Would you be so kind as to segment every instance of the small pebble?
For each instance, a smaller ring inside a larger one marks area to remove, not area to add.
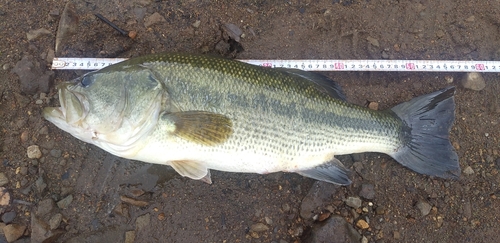
[[[261,232],[269,230],[269,227],[263,223],[257,223],[252,225],[250,230],[253,232]]]
[[[475,20],[475,16],[473,15],[464,20],[467,22],[474,22]]]
[[[129,31],[128,36],[130,37],[128,38],[135,39],[137,36],[137,32],[135,31]]]
[[[227,23],[223,25],[224,29],[231,39],[235,40],[236,42],[240,42],[240,38],[243,32],[239,27],[234,24],[231,23]]]
[[[48,135],[48,127],[46,126],[42,127],[38,132],[39,134],[44,135]]]
[[[378,102],[369,102],[368,107],[369,108],[373,110],[378,110],[379,105]]]
[[[129,231],[125,232],[125,243],[134,243],[135,241],[135,231]]]
[[[8,241],[6,242],[13,242],[20,238],[24,233],[25,229],[26,231],[26,226],[15,224],[9,224],[3,228],[3,232],[6,240]]]
[[[362,184],[361,190],[359,194],[359,196],[360,196],[366,199],[370,200],[374,199],[375,195],[375,191],[374,186],[373,184]]]
[[[27,154],[28,158],[34,159],[38,159],[41,158],[42,154],[39,148],[40,147],[36,145],[32,145],[27,148]]]
[[[61,157],[62,153],[62,152],[61,150],[53,149],[50,151],[50,155],[56,158],[57,158]]]
[[[126,196],[120,196],[121,201],[122,201],[129,204],[139,207],[143,207],[148,205],[148,202],[134,199]]]
[[[383,215],[387,212],[386,211],[384,206],[377,206],[375,210],[375,213],[378,215]]]
[[[10,194],[8,190],[7,192],[7,188],[4,187],[0,187],[0,206],[6,206],[10,204]]]
[[[28,139],[29,132],[27,131],[23,131],[21,134],[20,138],[23,143],[27,141]]]
[[[421,201],[417,202],[416,206],[420,211],[423,217],[424,216],[425,216],[429,214],[432,208],[432,206],[428,203],[424,201]]]
[[[368,36],[366,39],[370,44],[376,47],[379,47],[380,45],[378,40],[372,37]]]
[[[444,78],[446,82],[446,83],[450,84],[453,83],[454,79],[454,77],[450,75],[446,75]]]
[[[474,171],[471,166],[467,166],[464,170],[463,173],[466,175],[470,175],[474,174]]]
[[[363,236],[361,242],[362,243],[368,243],[369,242],[367,237],[365,236]]]
[[[61,222],[63,217],[62,218],[62,214],[58,213],[54,215],[50,218],[49,223],[50,229],[53,230],[58,228]]]
[[[16,215],[15,211],[9,211],[11,212],[7,212],[3,214],[1,218],[2,222],[6,223],[7,224],[11,223],[14,219],[16,216]]]
[[[149,213],[145,213],[147,214],[142,215],[138,217],[137,216],[136,223],[136,229],[139,230],[140,230],[148,226],[149,226],[151,218],[150,214]]]
[[[71,202],[73,201],[73,197],[74,196],[70,195],[61,200],[57,202],[57,206],[62,209],[64,209],[68,207]]]
[[[359,197],[348,197],[345,201],[346,205],[353,208],[357,209],[361,207],[362,201]]]
[[[166,22],[166,20],[162,15],[157,12],[156,12],[144,19],[144,25],[147,29],[148,28],[158,23],[165,22]]]
[[[398,231],[394,231],[393,233],[393,237],[395,240],[399,240],[400,238],[400,233]]]
[[[54,9],[50,11],[49,14],[50,15],[55,17],[60,15],[60,11],[58,9]]]
[[[200,26],[201,22],[200,20],[196,20],[192,25],[194,28],[198,28]]]
[[[368,229],[369,227],[369,225],[365,220],[361,219],[357,221],[356,226],[361,229]]]
[[[43,103],[43,100],[39,99],[38,98],[35,102],[35,104],[40,105],[44,104]]]
[[[0,172],[0,187],[1,187],[7,184],[9,181],[8,177],[4,174],[6,173]]]
[[[473,90],[478,91],[483,90],[486,86],[485,80],[484,79],[480,73],[474,72],[473,73],[469,73],[465,74],[461,82],[464,88]]]
[[[161,221],[165,220],[166,218],[164,213],[160,213],[158,216],[158,220]]]

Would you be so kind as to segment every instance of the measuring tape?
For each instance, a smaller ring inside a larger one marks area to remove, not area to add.
[[[276,68],[277,67],[301,69],[307,71],[391,71],[406,72],[410,71],[415,72],[500,72],[500,61],[465,61],[443,60],[251,60],[237,60],[239,61],[259,66]],[[52,69],[67,70],[96,70],[126,60],[126,58],[54,58],[52,65]]]

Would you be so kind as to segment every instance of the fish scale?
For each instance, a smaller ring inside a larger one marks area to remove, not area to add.
[[[420,173],[447,178],[455,178],[460,172],[457,156],[447,137],[454,118],[454,87],[448,88],[416,98],[385,111],[375,111],[346,102],[340,87],[329,79],[318,74],[292,69],[270,69],[216,57],[186,54],[157,54],[128,60],[85,75],[60,86],[62,107],[45,108],[44,117],[62,129],[87,142],[92,143],[115,155],[146,162],[170,165],[181,175],[210,182],[210,169],[232,172],[268,173],[280,171],[295,172],[316,179],[343,185],[349,184],[348,171],[334,156],[344,154],[363,152],[378,152],[387,154],[403,165]],[[118,111],[120,120],[111,125]],[[105,112],[102,107],[109,107],[114,113]],[[117,128],[113,130],[102,130],[101,127]],[[91,101],[89,106],[83,105],[86,99]],[[73,114],[69,120],[64,114]],[[125,109],[120,106],[123,102],[127,105]]]

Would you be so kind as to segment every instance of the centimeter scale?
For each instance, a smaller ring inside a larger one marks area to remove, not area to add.
[[[500,72],[500,61],[470,61],[448,60],[256,60],[244,59],[239,61],[261,66],[274,68],[275,67],[293,68],[300,69],[307,71],[377,71],[418,72]],[[65,58],[54,58],[52,65],[52,69],[61,70],[96,70],[126,60],[126,58]]]

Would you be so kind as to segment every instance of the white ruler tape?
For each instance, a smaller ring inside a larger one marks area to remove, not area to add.
[[[295,68],[310,71],[391,71],[406,72],[410,71],[415,72],[500,72],[500,61],[466,61],[444,60],[237,60],[243,62],[266,67],[276,67]],[[54,58],[52,65],[52,69],[67,70],[96,70],[126,60],[125,58]]]

